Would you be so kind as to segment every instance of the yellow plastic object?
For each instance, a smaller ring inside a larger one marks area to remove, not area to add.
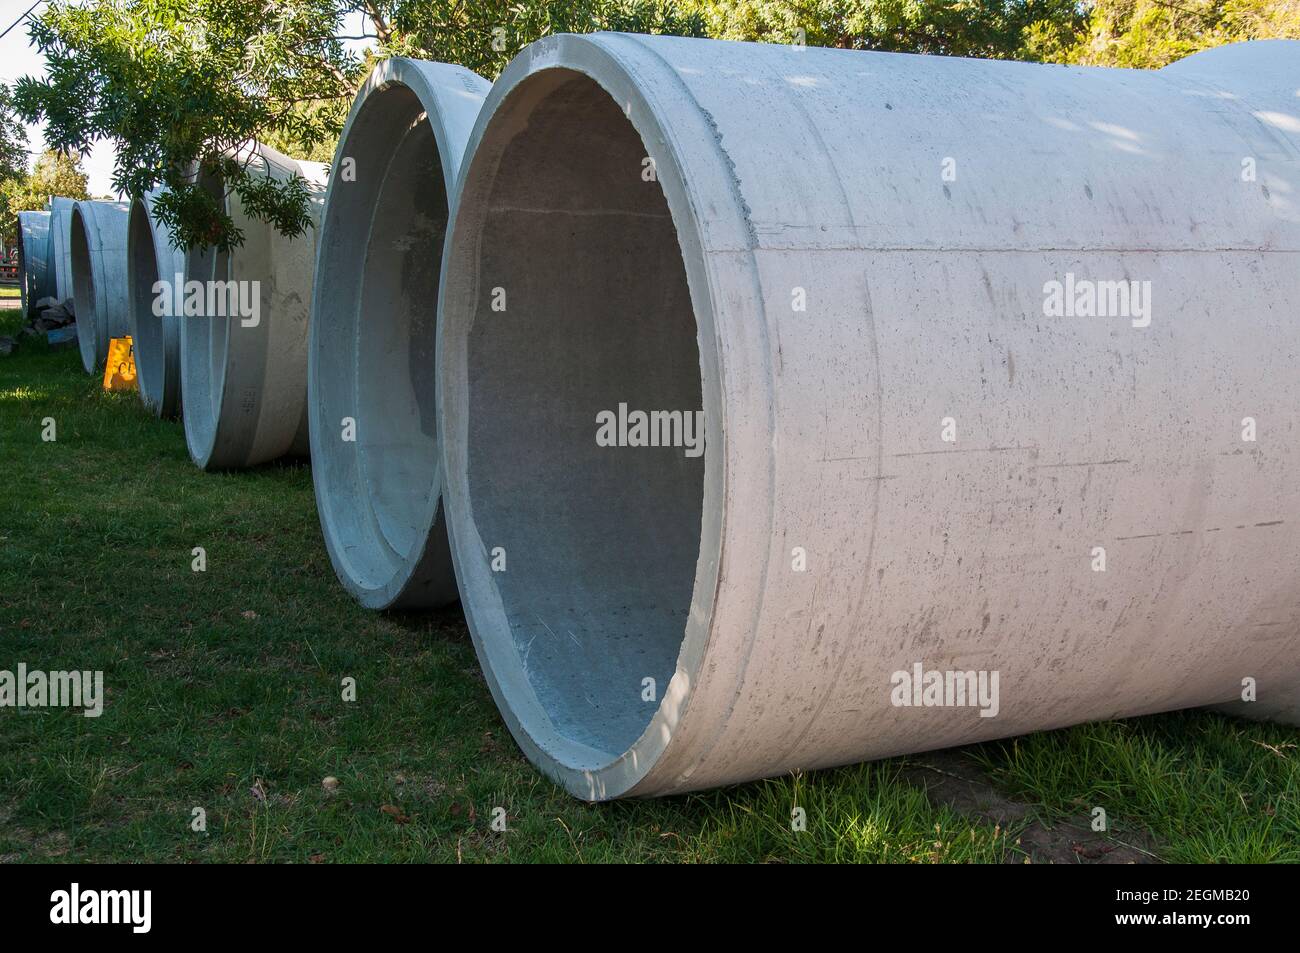
[[[138,389],[132,339],[128,336],[120,338],[113,338],[110,343],[103,381],[103,388],[108,391],[126,391]]]

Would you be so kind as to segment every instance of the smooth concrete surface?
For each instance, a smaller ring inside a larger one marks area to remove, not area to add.
[[[361,604],[373,608],[423,608],[449,603],[457,598],[441,504],[441,478],[435,414],[434,363],[438,279],[450,197],[468,136],[490,83],[459,66],[395,58],[378,63],[355,99],[334,159],[335,179],[326,198],[314,295],[308,366],[311,450],[317,506],[328,551],[341,583]],[[355,182],[339,175],[355,168]]]
[[[33,303],[52,294],[52,283],[50,279],[50,213],[46,211],[24,211],[17,214],[19,226],[18,265],[21,305],[26,315],[29,301]]]
[[[1200,94],[1229,100],[1245,95],[1253,125],[1258,129],[1259,156],[1251,156],[1255,161],[1257,188],[1275,205],[1280,216],[1293,225],[1300,216],[1300,190],[1296,190],[1296,176],[1278,175],[1278,159],[1285,169],[1288,156],[1293,164],[1300,135],[1300,41],[1267,41],[1224,46],[1188,57],[1165,68],[1162,73]],[[1268,637],[1290,646],[1291,658],[1284,664],[1253,673],[1258,682],[1256,699],[1251,702],[1233,701],[1217,708],[1227,713],[1248,718],[1300,725],[1300,645],[1295,640],[1295,629],[1273,618],[1255,618],[1253,637]],[[1241,296],[1240,308],[1256,307],[1249,277],[1240,286],[1225,289],[1225,293]],[[1294,250],[1293,232],[1279,233],[1275,248],[1282,263],[1288,241]],[[1227,162],[1235,159],[1240,173],[1244,156],[1235,156],[1228,143],[1218,147]],[[1262,451],[1250,457],[1264,465]],[[1278,591],[1276,598],[1281,602],[1288,594]],[[1291,315],[1298,313],[1293,302]],[[1283,393],[1274,400],[1286,400]]]
[[[50,216],[50,250],[52,277],[52,294],[60,301],[74,297],[71,268],[71,216],[77,200],[63,197],[50,197],[47,206]]]
[[[213,310],[205,304],[204,315],[181,318],[182,416],[189,452],[196,465],[207,471],[250,467],[288,455],[305,456],[308,452],[306,409],[306,374],[308,327],[319,218],[325,183],[324,165],[293,160],[260,143],[238,158],[258,173],[281,180],[300,175],[310,188],[312,227],[293,240],[246,213],[236,193],[225,197],[227,211],[244,235],[244,244],[225,253],[210,247],[188,253],[187,280],[232,288],[249,304],[247,318],[228,302]],[[219,196],[226,195],[223,181],[201,177],[199,181]]]
[[[1300,346],[1300,42],[1268,41],[1206,53],[1158,73],[608,34],[551,37],[525,48],[495,83],[470,138],[441,279],[437,380],[445,507],[462,603],[492,692],[514,736],[534,764],[582,799],[659,795],[1107,719],[1231,701],[1257,679],[1256,711],[1294,717],[1300,685],[1300,379],[1294,369]],[[675,447],[598,445],[596,420],[620,408],[703,412],[708,437],[702,457]],[[1128,308],[1058,310],[1052,302],[1076,282],[1138,282]],[[947,686],[997,675],[997,705],[903,689],[918,664]]]
[[[147,196],[132,199],[129,210],[127,265],[129,317],[141,401],[157,416],[170,419],[179,414],[181,393],[180,346],[180,316],[173,314],[175,295],[171,293],[177,283],[184,285],[186,252],[173,247],[171,232],[153,215],[153,206],[160,192],[156,191]]]
[[[127,293],[126,250],[128,204],[121,202],[87,200],[75,203],[70,218],[69,243],[72,287],[77,327],[77,337],[84,368],[93,375],[101,370],[108,355],[110,340],[130,334]]]

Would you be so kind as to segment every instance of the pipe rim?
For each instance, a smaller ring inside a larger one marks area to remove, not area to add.
[[[178,321],[180,329],[182,422],[188,451],[194,463],[203,470],[216,465],[213,459],[219,438],[221,409],[225,398],[225,382],[228,365],[227,345],[231,318],[226,317],[184,315]],[[210,245],[187,252],[185,270],[187,278],[201,281],[206,288],[219,274],[228,275],[228,255]],[[202,175],[196,168],[194,180],[210,190],[222,188],[214,177]],[[224,204],[229,212],[229,200]]]
[[[76,202],[71,209],[69,231],[69,253],[73,300],[78,329],[77,340],[84,367],[87,373],[93,374],[106,359],[108,347],[106,338],[107,326],[102,314],[105,308],[104,291],[97,279],[97,269],[90,239],[90,230],[93,216],[86,207],[88,203]]]
[[[468,625],[487,681],[503,717],[519,745],[534,764],[573,795],[591,801],[651,793],[668,785],[666,774],[690,770],[694,763],[663,757],[687,714],[714,630],[727,531],[723,501],[742,495],[759,510],[771,505],[728,480],[736,453],[725,427],[724,383],[718,318],[724,308],[723,280],[715,273],[700,211],[749,232],[747,212],[735,187],[706,197],[696,177],[687,176],[677,130],[659,100],[663,94],[682,95],[681,82],[664,61],[625,34],[595,34],[586,36],[562,35],[539,40],[513,61],[496,81],[471,135],[457,189],[457,211],[444,257],[439,309],[438,409],[445,471],[444,494],[452,552]],[[658,181],[671,214],[694,313],[707,439],[704,454],[700,543],[689,610],[672,677],[639,737],[623,751],[612,755],[562,735],[530,684],[512,637],[473,517],[468,482],[467,334],[473,319],[475,289],[459,285],[476,285],[475,247],[486,212],[480,200],[501,151],[481,148],[498,115],[508,116],[516,101],[538,75],[558,69],[582,74],[624,109],[625,116],[643,144],[653,142]],[[757,281],[752,245],[736,249],[732,265]],[[689,99],[691,125],[696,129],[713,125],[693,99]],[[709,135],[715,166],[728,163],[714,135]],[[750,619],[758,607],[731,605],[728,610]],[[448,278],[456,274],[475,276],[456,283]],[[712,690],[727,691],[714,675]]]
[[[159,281],[174,282],[174,274],[163,275],[160,239],[164,241],[153,218],[150,198],[133,197],[128,211],[127,246],[128,311],[140,400],[157,417],[174,417],[179,389],[175,365],[175,316],[158,316],[153,313],[153,286]]]
[[[455,601],[457,592],[450,565],[442,505],[442,460],[435,413],[434,448],[420,481],[427,479],[427,493],[422,502],[397,514],[378,512],[376,494],[364,490],[372,463],[361,437],[369,432],[371,421],[362,418],[370,386],[363,385],[365,331],[377,320],[366,312],[365,286],[373,273],[368,263],[374,246],[373,219],[379,214],[393,163],[399,161],[407,138],[420,124],[431,131],[435,158],[442,179],[446,216],[441,243],[429,251],[441,262],[445,236],[454,217],[454,185],[462,154],[440,108],[439,86],[487,87],[486,81],[463,67],[393,57],[376,65],[353,101],[335,152],[334,169],[349,155],[361,166],[360,150],[368,148],[366,119],[386,108],[402,108],[399,89],[414,97],[423,111],[404,132],[369,148],[384,168],[382,180],[373,185],[352,182],[329,189],[322,214],[321,237],[314,287],[308,358],[308,402],[313,481],[323,535],[334,570],[346,590],[363,606],[374,609],[435,606]],[[357,201],[351,193],[365,187],[372,215],[361,248],[334,247],[329,235],[358,223],[347,217],[347,203]],[[340,441],[341,420],[348,415],[356,420],[357,441]],[[393,539],[390,529],[395,522],[407,522],[405,538]],[[436,339],[436,299],[428,301],[430,328]],[[328,368],[345,365],[344,373],[331,375]],[[414,319],[413,310],[398,321]],[[429,394],[436,403],[436,383]],[[404,257],[417,252],[403,248]]]
[[[21,308],[25,317],[27,313],[28,285],[28,278],[25,248],[27,230],[23,227],[28,212],[19,212],[18,217],[18,266]]]
[[[70,269],[70,229],[71,213],[76,204],[76,200],[64,197],[53,196],[48,200],[47,209],[50,215],[49,252],[50,256],[49,273],[50,294],[57,300],[62,301],[72,296]]]
[[[28,210],[17,213],[19,226],[17,245],[21,307],[26,317],[29,305],[44,297],[48,283],[46,277],[48,273],[51,241],[50,224],[50,215],[49,211]],[[39,256],[32,256],[27,253],[28,238],[36,240],[35,231],[38,226],[43,227],[46,247],[44,269]],[[32,270],[29,274],[29,264]]]
[[[24,246],[26,244],[23,223],[23,216],[21,212],[18,217],[18,237],[17,262],[20,290],[20,307],[25,317],[27,313],[28,284],[26,256]]]

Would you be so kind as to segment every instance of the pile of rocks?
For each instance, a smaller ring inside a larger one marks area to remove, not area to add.
[[[74,302],[71,297],[61,300],[51,297],[45,297],[36,301],[29,309],[26,324],[20,332],[22,336],[44,336],[50,347],[66,347],[77,343],[77,332]],[[12,353],[17,343],[13,337],[0,337],[0,356]]]

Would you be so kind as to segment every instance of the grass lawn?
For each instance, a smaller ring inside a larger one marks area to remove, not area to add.
[[[572,800],[530,768],[498,718],[458,608],[435,614],[374,614],[357,608],[337,584],[319,533],[308,466],[299,462],[226,475],[203,475],[187,458],[181,426],[147,417],[135,394],[107,395],[82,371],[76,347],[55,352],[24,338],[16,355],[0,359],[0,669],[103,670],[107,701],[99,719],[66,709],[0,709],[0,861],[894,861],[939,862],[1145,860],[1300,861],[1300,731],[1191,712],[1087,726],[971,748],[791,777],[691,796],[591,806]],[[1091,833],[1088,813],[1098,805],[1108,812],[1109,833]],[[18,311],[0,310],[0,334],[17,334]],[[206,549],[207,572],[191,571],[194,547]],[[41,441],[42,420],[55,418],[57,441]],[[342,700],[343,678],[356,679],[357,701]],[[792,831],[791,810],[806,810],[807,829]],[[506,810],[507,832],[491,830],[495,808]],[[206,812],[206,832],[191,829],[194,808]],[[326,775],[341,781],[333,793],[321,786]]]

